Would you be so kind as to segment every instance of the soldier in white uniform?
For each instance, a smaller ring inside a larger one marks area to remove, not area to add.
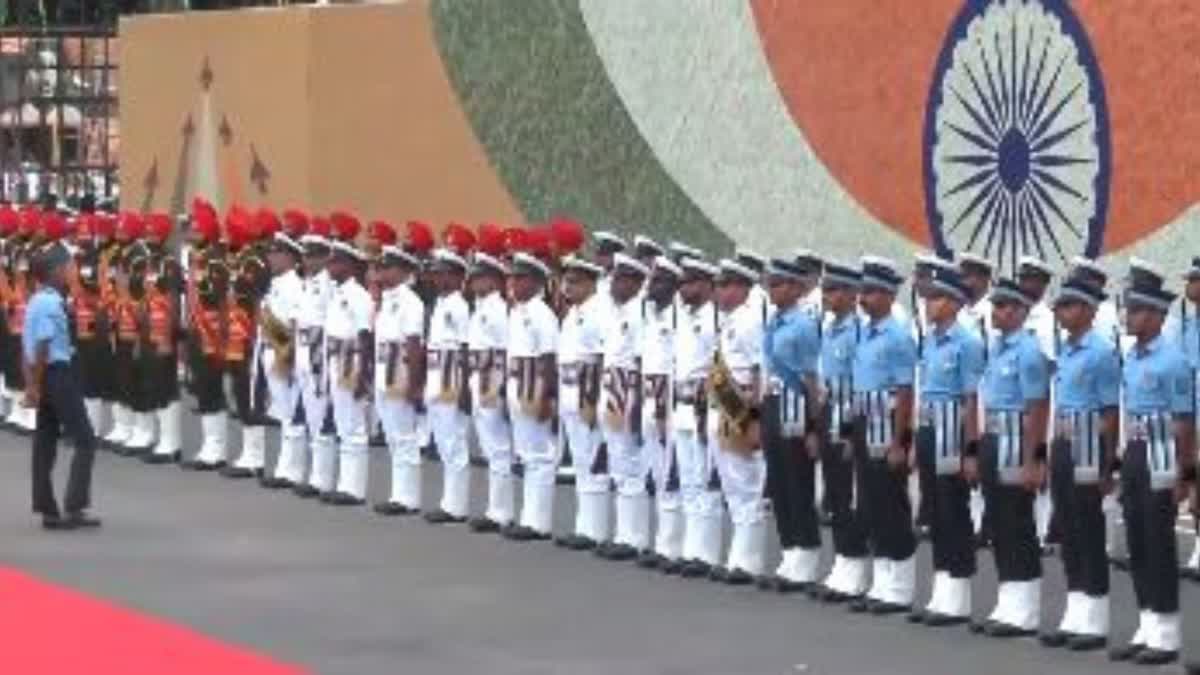
[[[609,541],[611,528],[608,498],[610,478],[597,415],[605,334],[610,322],[611,300],[599,295],[596,290],[597,281],[603,271],[599,265],[571,256],[563,261],[563,295],[569,306],[563,319],[558,339],[558,410],[560,429],[569,447],[574,468],[577,508],[573,534],[556,539],[556,544],[574,550],[591,550]]]
[[[374,329],[375,348],[374,401],[391,459],[390,499],[374,506],[375,512],[386,516],[413,515],[421,510],[421,438],[418,438],[417,411],[424,409],[425,354],[424,339],[424,305],[411,287],[411,279],[422,262],[412,251],[397,245],[383,246],[378,266],[381,286],[380,304],[375,318]]]
[[[705,384],[717,345],[717,314],[712,300],[714,279],[718,271],[717,267],[700,259],[684,257],[680,262],[684,277],[679,290],[680,306],[674,340],[673,406],[670,416],[672,438],[679,467],[680,486],[685,522],[681,565],[668,561],[660,567],[667,574],[680,573],[688,578],[706,576],[721,562],[722,544],[722,519],[720,483],[707,432],[708,405]]]
[[[542,291],[550,274],[548,266],[533,255],[517,252],[512,261],[509,282],[509,294],[513,303],[509,314],[507,352],[508,374],[506,394],[513,431],[514,449],[524,466],[522,508],[519,523],[501,531],[505,537],[517,541],[549,540],[552,531],[556,471],[559,461],[557,447],[549,442],[557,376],[555,357],[559,330],[558,319],[542,299]]]
[[[467,419],[464,402],[468,393],[465,382],[469,320],[469,308],[461,293],[468,264],[459,254],[447,248],[434,250],[431,273],[438,291],[430,320],[427,343],[427,363],[425,402],[435,443],[443,468],[443,487],[440,507],[425,516],[427,521],[436,524],[465,522],[468,514],[470,481],[469,460],[466,435]]]
[[[298,457],[297,461],[308,465],[307,481],[303,475],[294,490],[299,497],[308,498],[333,491],[336,474],[336,459],[335,438],[331,430],[322,432],[328,406],[328,391],[325,384],[324,327],[327,308],[332,295],[333,283],[326,268],[329,254],[328,223],[322,219],[314,219],[311,230],[301,238],[305,251],[303,263],[302,298],[297,318],[296,362],[294,370],[296,385],[301,393],[305,436],[295,439],[294,451]],[[311,447],[305,441],[311,439]]]
[[[661,245],[651,238],[644,235],[636,235],[633,241],[633,257],[639,262],[648,268],[652,266],[655,260],[666,253]]]
[[[513,523],[515,504],[514,498],[513,453],[511,430],[505,410],[504,394],[505,360],[508,332],[508,306],[502,293],[507,267],[502,261],[480,250],[474,254],[469,282],[475,300],[468,331],[468,346],[470,353],[470,388],[476,437],[488,467],[488,497],[485,513],[470,522],[471,530],[478,533],[497,532]]]
[[[647,486],[650,467],[637,438],[641,428],[641,367],[643,304],[639,296],[649,269],[633,257],[618,253],[615,257],[610,290],[612,312],[605,330],[603,361],[604,371],[599,404],[604,439],[607,446],[610,473],[616,488],[614,537],[611,543],[597,547],[596,555],[611,560],[631,560],[650,545],[650,503]]]
[[[331,421],[338,438],[338,466],[336,489],[332,495],[323,495],[322,500],[335,505],[362,505],[365,501],[369,467],[368,446],[367,409],[373,382],[374,342],[372,334],[373,300],[360,280],[365,271],[366,255],[353,244],[357,231],[333,242],[328,270],[335,287],[327,310],[324,331],[325,350],[328,366],[326,381],[331,402]]]
[[[281,429],[281,444],[273,475],[262,479],[265,488],[290,488],[304,479],[306,455],[297,446],[303,443],[304,433],[302,422],[296,420],[301,393],[294,374],[295,364],[296,328],[304,297],[303,281],[296,270],[304,252],[304,246],[286,232],[276,232],[268,261],[273,276],[267,293],[261,303],[257,353],[260,358],[269,393],[267,414],[279,422]],[[289,354],[280,355],[276,350],[275,340],[285,337]],[[272,338],[270,332],[282,332]]]
[[[770,307],[770,302],[765,288],[762,284],[763,280],[762,276],[766,266],[766,260],[760,254],[740,247],[736,249],[733,261],[754,274],[753,283],[749,291],[748,301],[764,322]]]
[[[724,410],[712,409],[708,417],[708,437],[715,446],[714,453],[722,489],[733,526],[733,531],[726,566],[716,568],[709,574],[712,580],[738,585],[751,583],[764,572],[766,527],[764,491],[766,478],[765,460],[753,432],[747,433],[724,420]],[[757,286],[760,273],[735,260],[721,260],[716,294],[719,311],[719,351],[743,403],[752,408],[758,407],[763,389],[762,360],[762,342],[764,305],[757,305],[751,298],[751,289]]]
[[[655,568],[668,563],[677,564],[681,561],[684,529],[678,462],[670,431],[674,335],[678,325],[678,307],[675,300],[683,269],[668,258],[660,256],[654,261],[645,296],[642,347],[642,453],[650,465],[655,493],[657,530],[653,550],[643,552],[638,561],[639,567]]]
[[[678,241],[671,241],[668,245],[668,255],[676,264],[681,263],[684,258],[690,258],[698,260],[703,260],[704,254],[697,248]]]

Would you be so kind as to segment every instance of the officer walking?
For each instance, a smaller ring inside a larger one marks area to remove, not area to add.
[[[97,442],[83,403],[81,388],[71,364],[74,350],[69,337],[65,301],[70,254],[61,245],[54,243],[39,255],[35,271],[41,285],[30,301],[22,330],[24,359],[29,367],[30,376],[26,382],[25,405],[36,409],[36,425],[32,449],[33,455],[32,470],[33,510],[42,515],[44,528],[57,530],[100,526],[100,521],[85,512],[90,507],[93,460]],[[76,445],[65,498],[65,517],[61,514],[54,492],[52,477],[61,426],[66,428]]]

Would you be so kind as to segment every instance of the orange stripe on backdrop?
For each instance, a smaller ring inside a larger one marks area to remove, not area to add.
[[[965,0],[922,0],[918,3],[864,0],[809,1],[751,0],[767,58],[791,115],[822,162],[869,213],[919,244],[930,245],[929,228],[924,206],[922,147],[926,105],[937,58],[948,29]]]
[[[65,588],[49,584],[15,570],[0,568],[0,627],[4,648],[0,653],[0,672],[15,674],[54,673],[87,673],[133,675],[214,675],[299,675],[309,671],[296,666],[280,663],[238,647],[224,644],[187,629],[104,602]]]
[[[1104,0],[1077,0],[1071,4],[1089,33],[1104,79],[1110,119],[1113,163],[1112,188],[1104,250],[1109,253],[1136,242],[1177,217],[1191,205],[1200,201],[1200,4],[1186,0],[1140,0],[1134,4]]]

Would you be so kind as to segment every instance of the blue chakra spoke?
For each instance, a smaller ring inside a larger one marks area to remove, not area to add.
[[[1023,129],[1028,129],[1030,118],[1033,112],[1034,102],[1041,90],[1041,83],[1048,54],[1048,48],[1050,44],[1050,40],[1048,36],[1043,43],[1043,47],[1040,54],[1036,73],[1032,84],[1029,91],[1025,109],[1022,115],[1022,125]]]
[[[1030,233],[1040,258],[1047,259],[1038,224],[1035,220],[1037,217],[1034,206],[1034,200],[1028,187],[1024,187],[1021,193],[1024,201]]]
[[[1023,254],[1030,250],[1028,232],[1030,221],[1028,211],[1027,197],[1024,190],[1016,194],[1017,214],[1017,221],[1018,229],[1020,233],[1021,243],[1020,251]],[[1014,240],[1014,262],[1018,257],[1015,251],[1015,237]]]
[[[977,100],[981,102],[988,118],[991,123],[991,128],[997,131],[995,135],[998,138],[1001,127],[998,113],[994,108],[991,100],[982,90],[979,84],[976,76],[970,64],[965,64],[968,77],[971,81]]]
[[[1028,120],[1027,128],[1035,128],[1038,124],[1042,116],[1044,109],[1055,89],[1059,79],[1063,67],[1066,61],[1066,54],[1060,60],[1050,80],[1043,91]]]
[[[981,183],[990,178],[994,177],[996,172],[993,169],[989,168],[977,172],[962,181],[943,194],[943,198],[948,198],[964,190]]]
[[[1025,113],[1028,107],[1029,87],[1029,79],[1032,56],[1033,30],[1032,22],[1028,29],[1028,35],[1025,44],[1024,62],[1021,74],[1021,82],[1018,94],[1018,106],[1014,116],[1016,126],[1025,132]]]
[[[1050,148],[1056,144],[1072,135],[1076,131],[1082,128],[1090,122],[1087,120],[1082,120],[1061,130],[1043,138],[1031,144],[1030,152],[1039,153]]]
[[[983,64],[985,74],[988,84],[988,88],[993,104],[997,106],[997,113],[1000,123],[1000,127],[1002,132],[1006,130],[1005,124],[1007,117],[1000,94],[998,92],[992,72],[991,65],[987,57],[986,50],[981,44],[979,56]]]
[[[977,134],[962,128],[954,123],[947,122],[946,126],[953,130],[964,139],[974,144],[981,149],[989,151],[994,155],[998,150],[996,144]]]
[[[1033,188],[1036,195],[1061,221],[1077,238],[1081,238],[1081,234],[1045,188],[1041,186],[1039,182],[1035,180],[1029,183]],[[1052,232],[1052,228],[1047,230]]]
[[[961,164],[973,166],[988,166],[997,164],[998,159],[995,155],[987,154],[956,154],[945,157],[944,161],[953,164]]]
[[[966,110],[979,129],[985,133],[991,142],[996,143],[999,139],[999,135],[995,127],[976,110],[956,88],[951,87],[952,92]]]
[[[1010,72],[1011,84],[1009,89],[1009,93],[1011,101],[1010,106],[1010,115],[1009,117],[1010,127],[1015,127],[1017,124],[1018,116],[1017,112],[1020,101],[1018,91],[1018,70],[1017,63],[1019,51],[1017,47],[1017,27],[1013,26],[1010,31],[1011,41],[1011,55]]]
[[[952,234],[970,217],[972,213],[1000,187],[999,181],[994,175],[991,180],[980,189],[976,193],[974,197],[965,210],[960,214],[956,220],[947,230],[947,234]]]
[[[1070,186],[1049,172],[1042,169],[1033,169],[1032,174],[1037,177],[1039,183],[1043,182],[1060,192],[1073,196],[1082,202],[1087,201],[1087,197],[1076,189]]]
[[[997,185],[996,189],[993,189],[984,210],[976,222],[976,226],[972,232],[966,247],[968,249],[973,249],[978,238],[984,228],[988,225],[1000,199],[1002,190]]]
[[[1059,256],[1060,260],[1066,260],[1066,256],[1063,250],[1046,213],[1041,204],[1036,191],[1029,190],[1030,201],[1041,225],[1041,228],[1047,235]]]
[[[1064,155],[1050,154],[1052,155],[1040,154],[1031,157],[1031,162],[1035,167],[1054,168],[1084,164],[1091,164],[1095,162],[1094,158],[1082,157],[1075,157]]]
[[[1075,85],[1049,113],[1041,121],[1037,123],[1030,135],[1031,142],[1036,143],[1042,140],[1042,136],[1054,123],[1065,108],[1068,103],[1072,100],[1079,91],[1083,83],[1080,82]]]
[[[984,254],[990,257],[992,250],[993,244],[998,233],[1002,235],[1003,224],[1005,215],[1008,209],[1008,193],[1002,190],[999,194],[999,203],[998,208],[993,211],[987,239],[984,249]]]
[[[998,72],[997,78],[1000,84],[1002,119],[1006,128],[1010,127],[1012,118],[1011,111],[1010,98],[1008,90],[1008,79],[1005,68],[1004,57],[1000,47],[1000,34],[995,34],[993,41],[993,48],[996,58],[996,65]]]

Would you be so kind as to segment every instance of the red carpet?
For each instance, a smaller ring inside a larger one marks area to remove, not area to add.
[[[49,675],[84,673],[99,675],[291,675],[308,672],[302,668],[280,663],[240,648],[224,644],[182,627],[92,598],[71,590],[43,582],[18,571],[0,568],[0,634],[3,646],[0,650],[0,673],[15,675]]]

